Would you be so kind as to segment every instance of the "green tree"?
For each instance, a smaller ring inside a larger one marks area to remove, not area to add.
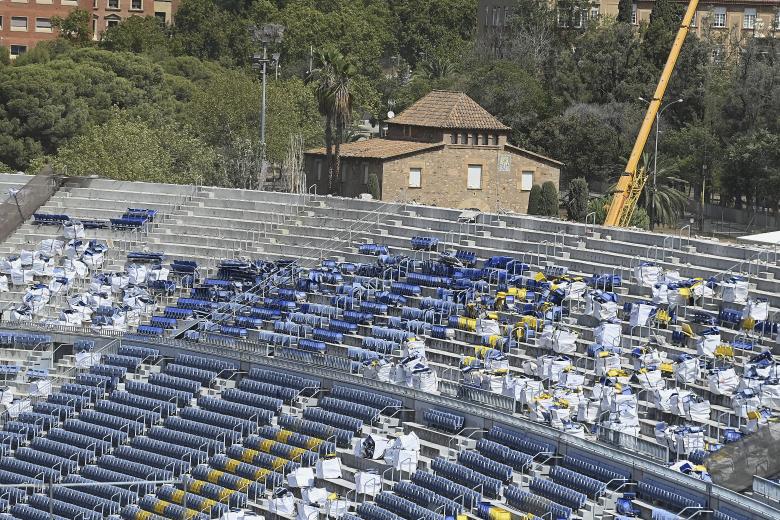
[[[571,180],[569,183],[569,189],[566,202],[566,207],[568,218],[575,221],[583,221],[588,213],[589,193],[589,188],[587,182],[584,178],[580,177]]]
[[[333,189],[334,181],[333,150],[333,135],[334,105],[332,99],[333,87],[335,83],[335,72],[333,64],[337,58],[336,50],[329,49],[320,53],[318,57],[318,67],[312,71],[307,79],[307,83],[313,83],[319,112],[324,119],[324,133],[326,149],[326,159],[328,166],[328,181],[329,191]]]
[[[336,138],[334,150],[334,166],[335,174],[340,176],[341,168],[340,146],[344,138],[345,129],[351,122],[353,103],[352,83],[356,70],[353,64],[347,59],[339,55],[333,64],[334,74],[334,81],[331,91],[331,96],[336,133]]]
[[[58,30],[59,36],[78,46],[83,46],[90,43],[92,36],[90,26],[91,15],[87,10],[81,9],[75,9],[65,17],[53,16],[51,22],[54,29]]]
[[[157,128],[150,127],[146,122],[117,110],[105,124],[90,127],[84,134],[75,138],[68,144],[62,147],[54,159],[54,166],[61,171],[66,168],[69,175],[84,176],[95,175],[118,180],[189,184],[200,183],[212,183],[211,175],[214,170],[215,156],[211,148],[190,134],[187,128],[170,125]]]
[[[542,186],[534,184],[529,194],[528,211],[527,211],[529,215],[543,215],[543,207]]]
[[[653,5],[648,26],[645,33],[642,47],[646,63],[660,71],[666,61],[672,46],[673,41],[680,25],[682,6],[672,0],[656,0]]]
[[[368,182],[368,191],[376,201],[381,199],[381,192],[379,182],[377,175],[373,173],[369,175]]]
[[[4,66],[10,65],[11,62],[10,57],[10,49],[0,44],[0,70]]]
[[[159,57],[165,56],[168,52],[168,39],[165,28],[155,17],[149,16],[145,17],[131,16],[115,26],[109,28],[103,33],[100,46],[108,50],[117,51],[127,51],[137,53],[149,53]]]
[[[541,199],[540,214],[546,216],[559,216],[559,201],[557,188],[552,181],[547,181],[542,185],[541,192]]]
[[[734,201],[737,208],[742,207],[744,197],[747,205],[758,205],[771,208],[777,213],[780,194],[777,189],[780,176],[780,135],[765,130],[761,130],[753,134],[741,135],[735,139],[727,149],[725,162],[719,179],[723,194]]]
[[[632,20],[633,4],[632,0],[619,0],[618,5],[618,10],[617,21],[626,24],[630,24]]]
[[[595,213],[595,221],[599,226],[604,224],[609,207],[612,201],[612,196],[611,195],[592,200],[591,200],[588,206],[588,213]],[[642,229],[649,229],[649,217],[645,209],[641,206],[635,208],[630,221],[630,226]]]

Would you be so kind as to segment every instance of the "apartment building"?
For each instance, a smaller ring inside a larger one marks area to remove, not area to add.
[[[746,36],[763,37],[775,35],[780,27],[780,0],[721,0],[713,2],[701,1],[698,6],[692,30],[701,37],[705,30],[720,33],[732,32],[739,37]],[[512,18],[520,12],[519,7],[521,0],[479,0],[477,29],[478,40],[489,54],[500,56],[506,52],[506,34]],[[618,0],[605,0],[581,3],[575,0],[567,2],[567,7],[559,12],[558,20],[560,27],[582,28],[586,26],[589,20],[603,16],[617,17],[618,11]],[[638,25],[643,22],[648,22],[655,0],[638,0],[633,4],[632,23]],[[687,5],[686,0],[678,0],[682,5]],[[559,0],[550,0],[552,4]]]
[[[22,54],[39,42],[56,38],[57,32],[52,26],[52,17],[65,17],[74,9],[82,9],[91,13],[91,30],[95,39],[99,39],[101,32],[131,16],[156,16],[162,23],[170,23],[179,0],[0,0],[0,44],[9,49],[12,59]]]

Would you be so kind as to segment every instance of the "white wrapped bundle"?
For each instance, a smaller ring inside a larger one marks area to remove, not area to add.
[[[674,372],[676,380],[681,383],[688,384],[694,383],[698,377],[699,373],[699,360],[696,358],[688,358],[680,361],[674,365]]]
[[[671,292],[666,284],[655,284],[652,289],[652,299],[653,303],[658,304],[669,304],[669,293]]]
[[[747,299],[749,290],[749,283],[745,280],[735,280],[730,282],[724,282],[720,284],[721,295],[724,302],[743,304],[747,303]]]
[[[709,373],[708,380],[708,385],[711,392],[716,395],[732,396],[737,390],[740,380],[733,368],[728,368],[726,369],[714,370]]]
[[[166,268],[161,266],[157,266],[148,271],[147,281],[152,281],[159,281],[157,280],[167,281],[170,271],[170,270]]]
[[[11,283],[14,285],[25,285],[29,284],[33,282],[33,274],[32,270],[14,269],[11,273]]]
[[[621,358],[616,354],[605,352],[599,352],[595,360],[595,374],[600,377],[606,375],[611,369],[620,369],[621,365]]]
[[[665,381],[663,380],[661,370],[654,370],[642,369],[634,374],[644,390],[654,390],[665,387]]]
[[[42,257],[37,257],[33,262],[31,270],[32,270],[34,276],[44,277],[45,276],[53,276],[55,266],[54,261],[52,258],[46,259]]]
[[[476,330],[477,334],[486,335],[490,336],[495,335],[502,336],[500,325],[497,320],[481,319],[476,319]]]
[[[652,287],[658,283],[662,275],[662,269],[661,267],[651,263],[643,263],[634,268],[634,274],[639,284],[645,287]]]
[[[591,424],[595,423],[598,419],[600,411],[600,402],[596,400],[589,400],[583,399],[579,401],[577,417],[577,421],[584,422]]]
[[[126,274],[122,273],[118,273],[111,276],[111,287],[113,293],[119,293],[126,288],[129,284],[129,278]]]
[[[22,266],[21,259],[17,257],[12,259],[0,258],[0,273],[6,274],[10,275],[14,270],[20,270]]]
[[[9,291],[9,287],[8,278],[6,275],[0,275],[0,292],[7,292]]]
[[[621,344],[622,328],[620,323],[602,322],[594,331],[595,340],[596,344],[613,347],[619,347]]]
[[[64,242],[60,240],[54,239],[45,239],[38,244],[37,251],[41,252],[49,256],[61,256],[64,251]]]
[[[766,321],[769,317],[769,305],[767,300],[763,299],[748,299],[743,311],[742,318],[746,319],[750,318],[756,321]]]
[[[73,259],[80,258],[84,253],[86,251],[87,245],[86,243],[80,240],[70,240],[67,244],[65,248],[64,252],[67,258]]]
[[[718,328],[712,328],[703,331],[697,341],[697,354],[711,359],[715,359],[715,351],[722,341],[720,332]]]
[[[20,261],[22,267],[31,267],[34,259],[34,255],[32,251],[22,250],[20,253]]]
[[[630,319],[630,324],[632,327],[639,326],[648,326],[655,315],[657,311],[657,306],[639,303],[635,303],[631,306]]]
[[[671,402],[672,396],[677,393],[677,389],[668,389],[658,388],[653,394],[653,400],[655,407],[659,410],[663,412],[672,413],[672,406]]]
[[[130,285],[137,285],[142,284],[146,281],[147,275],[147,270],[146,266],[138,264],[132,264],[127,267],[128,276]]]
[[[744,419],[748,418],[749,414],[756,412],[760,409],[761,405],[760,399],[757,393],[751,390],[747,389],[736,393],[732,398],[732,404],[734,412],[737,416]]]
[[[70,239],[80,239],[85,237],[85,233],[84,226],[81,222],[77,221],[69,221],[64,223],[63,228],[63,234],[65,238]]]
[[[774,410],[780,410],[780,384],[776,382],[763,384],[760,389],[760,398],[761,404]]]

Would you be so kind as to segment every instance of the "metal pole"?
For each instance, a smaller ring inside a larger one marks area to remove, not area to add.
[[[265,145],[266,110],[267,88],[267,44],[264,42],[263,47],[262,82],[262,95],[260,139],[261,141],[261,169],[264,168],[266,154]]]
[[[657,178],[657,167],[658,145],[659,136],[660,114],[660,110],[656,115],[656,130],[654,152],[653,181],[651,197],[651,206],[650,229],[652,232],[654,229],[656,217],[656,200]]]

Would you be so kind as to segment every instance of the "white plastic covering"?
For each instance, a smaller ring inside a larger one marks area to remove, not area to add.
[[[740,382],[740,379],[733,368],[729,368],[711,372],[708,377],[708,385],[711,392],[716,395],[722,395],[731,396],[735,393]]]
[[[674,372],[676,380],[681,383],[690,384],[695,382],[699,373],[699,360],[696,358],[692,358],[679,361],[674,366]]]
[[[340,460],[338,457],[328,459],[322,458],[318,459],[316,463],[316,477],[320,479],[337,479],[342,477],[342,470]]]
[[[620,323],[603,322],[594,330],[595,342],[600,345],[616,347],[621,345],[622,328]]]
[[[146,281],[147,275],[147,270],[146,266],[139,264],[132,264],[127,267],[128,276],[129,280],[129,284],[134,285],[142,284]]]
[[[32,270],[14,269],[10,272],[11,276],[11,283],[14,285],[25,285],[29,284],[33,282],[33,274]]]
[[[661,371],[656,369],[657,370],[646,370],[634,373],[636,377],[643,389],[648,390],[654,390],[665,387],[665,382],[663,379]]]
[[[657,307],[650,305],[639,303],[634,303],[631,308],[630,317],[630,324],[632,327],[639,326],[648,326],[650,323],[657,309]]]
[[[719,331],[713,330],[705,330],[697,340],[697,354],[711,359],[715,359],[715,353],[716,349],[721,343],[721,335]]]
[[[381,485],[382,479],[379,474],[365,471],[358,471],[355,475],[356,492],[359,494],[364,494],[372,496],[378,494],[381,490]]]
[[[476,319],[476,330],[477,334],[486,335],[502,335],[500,325],[496,320],[482,319]]]
[[[634,274],[639,284],[645,287],[652,287],[658,283],[661,278],[663,269],[659,266],[649,263],[635,267]]]
[[[70,239],[80,239],[85,237],[84,225],[78,221],[69,221],[63,224],[63,234],[65,238]]]
[[[9,291],[9,287],[8,278],[6,275],[0,275],[0,292],[7,292]]]
[[[304,468],[302,467],[290,472],[287,477],[287,482],[290,487],[304,488],[305,487],[312,487],[315,482],[314,478],[315,478],[314,472],[312,468]]]
[[[724,302],[732,303],[745,304],[747,300],[749,288],[749,283],[745,280],[738,280],[733,282],[724,282],[720,284],[721,295]]]
[[[767,300],[758,300],[748,299],[743,311],[742,319],[750,318],[757,321],[766,321],[769,317],[769,305]]]

